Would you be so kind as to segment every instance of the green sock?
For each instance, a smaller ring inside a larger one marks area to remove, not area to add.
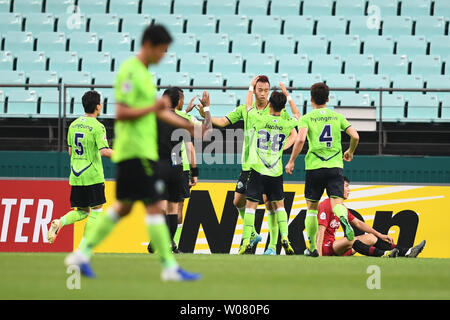
[[[243,235],[242,236],[243,241],[249,241],[252,233],[252,230],[254,230],[255,212],[255,210],[253,209],[246,209],[244,219]]]
[[[181,235],[183,225],[182,224],[178,224],[176,232],[173,239],[174,241],[177,245],[178,246]]]
[[[75,209],[77,210],[72,210],[67,213],[62,217],[60,219],[61,227],[68,225],[73,224],[78,221],[85,219],[87,216],[88,218],[89,213],[81,210]]]
[[[278,208],[275,213],[282,239],[288,236],[288,221],[287,214],[284,208]]]
[[[79,246],[81,246],[86,239],[88,234],[90,233],[95,225],[98,221],[101,216],[102,212],[102,209],[91,209],[91,212],[89,216],[85,226],[83,236]]]
[[[274,249],[275,251],[276,247],[279,233],[279,228],[277,220],[277,216],[275,212],[274,211],[270,211],[268,215],[268,223],[270,238],[269,246],[267,247]]]
[[[309,239],[309,243],[310,245],[309,249],[311,252],[317,249],[316,243],[316,239],[318,230],[318,220],[317,216],[318,212],[317,210],[307,210],[305,221],[305,226],[307,235]]]
[[[343,205],[342,204],[338,204],[334,206],[332,210],[335,215],[340,219],[342,218],[340,217],[346,217],[344,218],[348,219],[348,212],[347,208]]]
[[[88,234],[86,234],[85,240],[80,244],[79,249],[83,253],[88,257],[90,257],[94,248],[102,242],[110,233],[114,229],[115,225],[120,219],[116,212],[111,209],[109,209],[107,213],[101,216],[93,225]]]
[[[241,208],[237,208],[239,213],[239,214],[244,222],[245,225],[244,216],[245,218],[246,209],[245,207]],[[252,238],[257,235],[257,233],[253,222],[253,225],[251,231],[251,236]]]
[[[162,214],[152,214],[146,216],[146,222],[148,234],[152,244],[153,249],[157,254],[163,264],[163,268],[169,268],[176,267],[177,263],[173,255],[171,241],[168,227],[166,223],[165,216]]]

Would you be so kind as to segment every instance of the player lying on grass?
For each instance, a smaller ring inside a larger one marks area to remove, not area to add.
[[[319,225],[317,240],[317,247],[320,256],[349,256],[353,255],[357,252],[366,256],[387,257],[394,258],[398,256],[415,258],[423,249],[425,245],[425,240],[420,243],[416,246],[411,248],[404,248],[396,246],[392,237],[380,233],[362,221],[358,219],[348,212],[348,219],[351,225],[357,229],[367,233],[356,237],[351,241],[346,238],[335,239],[336,232],[340,225],[339,220],[332,210],[329,198],[320,203],[318,211],[319,215],[318,221]],[[348,178],[344,177],[344,199],[347,200],[349,196],[350,190]]]
[[[237,182],[235,191],[233,203],[242,219],[244,219],[246,203],[246,199],[245,195],[247,190],[247,185],[251,168],[249,162],[249,133],[250,127],[248,121],[247,105],[242,104],[233,111],[229,113],[224,117],[219,118],[213,117],[211,122],[218,127],[225,127],[229,125],[234,124],[240,120],[244,121],[244,139],[242,149],[242,170]],[[256,83],[252,85],[252,95],[254,94],[255,100],[252,104],[253,108],[264,114],[270,114],[269,101],[270,83],[267,76],[261,75],[257,77]],[[275,212],[276,208],[272,207],[270,202],[263,195],[263,200],[266,206],[268,213],[268,223],[270,238],[269,246],[265,253],[271,255],[275,254],[275,250],[278,239],[278,231],[279,229]],[[279,83],[289,102],[293,115],[298,118],[300,117],[300,112],[293,100],[290,96],[283,83]],[[251,233],[250,246],[254,249],[262,239],[254,228]],[[293,145],[295,137],[296,131],[293,128],[291,134],[283,149],[287,149]],[[283,119],[290,119],[291,117],[284,107],[280,114]]]
[[[305,251],[305,255],[317,257],[319,255],[316,246],[316,239],[318,228],[318,222],[317,218],[319,202],[325,189],[331,200],[332,209],[342,224],[348,240],[352,241],[354,237],[354,232],[347,218],[347,210],[343,204],[344,193],[343,160],[351,161],[359,141],[359,136],[357,132],[349,123],[344,116],[326,108],[329,100],[329,87],[323,83],[316,83],[311,88],[311,102],[314,110],[301,117],[299,124],[299,132],[289,161],[286,167],[286,172],[292,175],[295,165],[295,161],[302,149],[307,138],[309,147],[305,160],[306,175],[305,180],[305,196],[307,204],[307,211],[305,221],[306,232],[309,240],[309,247]],[[341,131],[346,132],[350,137],[350,147],[343,155],[341,141]]]
[[[206,120],[202,127],[193,124],[177,115],[169,108],[170,102],[167,96],[157,100],[157,89],[151,73],[148,68],[150,64],[158,64],[166,53],[171,42],[172,38],[165,27],[157,24],[148,27],[144,30],[141,42],[141,48],[137,55],[127,60],[120,66],[115,83],[116,114],[114,152],[113,161],[117,163],[116,182],[116,202],[100,219],[78,250],[68,256],[65,260],[65,265],[77,265],[84,276],[95,277],[90,262],[93,250],[112,232],[119,221],[130,213],[135,202],[142,201],[146,209],[146,217],[145,221],[148,233],[162,266],[161,278],[165,281],[186,281],[197,280],[201,278],[200,274],[190,273],[180,268],[172,252],[169,230],[165,221],[163,203],[161,199],[164,192],[164,182],[158,174],[155,166],[158,159],[157,118],[169,123],[174,126],[188,130],[191,135],[198,131],[202,133],[209,132],[211,128],[209,109],[205,108]]]
[[[95,91],[87,91],[82,98],[83,107],[85,111],[85,115],[73,121],[69,127],[67,138],[71,170],[69,182],[71,189],[70,201],[72,210],[59,219],[53,220],[48,231],[48,243],[54,243],[62,228],[65,226],[73,224],[78,221],[88,218],[84,231],[81,243],[85,241],[86,236],[91,232],[92,227],[100,216],[102,212],[102,205],[106,202],[104,188],[105,190],[103,168],[101,157],[106,157],[111,158],[113,151],[109,148],[104,125],[99,122],[97,118],[101,113],[102,107],[100,94]]]
[[[252,230],[254,230],[255,212],[258,205],[264,193],[275,213],[281,236],[281,243],[287,255],[295,254],[288,240],[288,223],[287,214],[284,208],[283,173],[282,156],[285,144],[292,133],[297,134],[295,129],[298,124],[298,118],[285,118],[281,115],[287,100],[284,94],[276,91],[272,92],[269,101],[269,113],[262,112],[254,107],[252,101],[254,88],[259,78],[257,76],[252,82],[249,88],[246,107],[247,125],[249,132],[249,159],[248,163],[250,169],[246,193],[246,204],[242,242],[239,254],[250,253],[252,248],[250,243]]]

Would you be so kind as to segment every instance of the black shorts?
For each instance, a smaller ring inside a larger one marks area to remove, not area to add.
[[[247,187],[246,198],[251,201],[262,203],[262,195],[265,194],[268,201],[280,201],[284,199],[283,182],[283,176],[274,177],[262,175],[255,170],[251,170],[249,176]]]
[[[305,185],[305,199],[312,201],[319,201],[323,194],[324,190],[326,190],[329,197],[340,198],[344,198],[344,177],[342,168],[322,168],[320,169],[310,170],[306,170]]]
[[[96,207],[102,205],[106,203],[105,192],[105,187],[104,183],[101,183],[88,186],[72,186],[71,191],[70,200],[72,208],[89,208]]]
[[[248,181],[249,177],[250,171],[241,171],[240,175],[237,182],[235,192],[242,194],[246,194]]]
[[[183,182],[182,186],[183,188],[182,195],[184,199],[190,198],[190,188],[191,190],[190,181],[191,177],[190,172],[188,169],[187,171],[183,171]]]
[[[146,159],[131,159],[120,162],[117,165],[116,178],[116,197],[119,201],[128,202],[142,201],[146,204],[151,204],[161,200],[164,194],[165,188],[165,184],[164,182],[157,173],[156,162]]]
[[[182,165],[171,166],[170,161],[161,160],[157,163],[158,175],[163,179],[166,186],[166,189],[163,195],[162,199],[171,202],[180,202],[184,201],[184,189],[185,187],[184,174]]]

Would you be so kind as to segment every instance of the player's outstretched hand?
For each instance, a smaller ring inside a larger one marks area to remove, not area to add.
[[[286,173],[291,174],[292,174],[295,166],[295,163],[293,162],[288,162],[286,166],[285,165],[285,169]]]
[[[208,91],[204,91],[201,99],[200,100],[202,107],[210,107],[210,95]]]
[[[280,82],[279,84],[283,94],[287,97],[289,94],[289,93],[286,88],[283,82]]]
[[[194,104],[194,102],[197,97],[198,96],[194,96],[189,103],[189,104],[185,111],[187,113],[191,112],[194,108],[195,106],[196,108],[197,104]]]
[[[382,240],[391,244],[395,244],[395,242],[393,238],[391,236],[387,235],[383,235],[379,238]]]
[[[343,158],[343,160],[349,162],[353,160],[353,158],[354,154],[348,150],[346,151],[345,152]]]

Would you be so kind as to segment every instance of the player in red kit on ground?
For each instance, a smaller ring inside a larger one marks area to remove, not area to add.
[[[358,219],[348,211],[348,221],[353,227],[367,233],[356,237],[351,242],[347,238],[335,239],[335,234],[340,225],[339,219],[333,212],[331,206],[330,199],[326,199],[320,203],[318,211],[318,221],[319,227],[317,241],[317,246],[320,256],[349,256],[353,255],[357,252],[363,255],[381,257],[389,257],[391,258],[399,256],[415,258],[423,249],[425,245],[425,240],[420,243],[416,246],[411,248],[404,248],[396,246],[392,237],[380,233],[362,221]],[[348,199],[350,190],[349,185],[349,179],[344,176],[344,200]]]

